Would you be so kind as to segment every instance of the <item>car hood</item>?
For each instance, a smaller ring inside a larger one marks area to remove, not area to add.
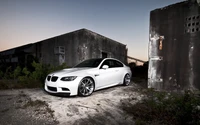
[[[67,68],[69,69],[65,69],[54,72],[48,75],[61,76],[69,76],[76,75],[74,76],[79,75],[83,73],[87,73],[93,70],[95,68]]]

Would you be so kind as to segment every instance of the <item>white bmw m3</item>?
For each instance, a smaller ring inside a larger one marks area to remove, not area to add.
[[[111,58],[107,58],[101,59],[103,58],[98,58],[96,59],[92,59],[86,60],[82,62],[73,68],[65,69],[55,72],[52,73],[48,75],[45,81],[45,85],[44,87],[47,92],[52,93],[63,94],[67,94],[71,96],[74,95],[87,96],[92,95],[93,91],[113,86],[122,84],[126,86],[130,84],[132,74],[130,68],[118,60],[116,59]]]

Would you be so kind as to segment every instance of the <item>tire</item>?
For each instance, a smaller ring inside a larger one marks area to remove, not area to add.
[[[83,96],[84,97],[89,96],[93,93],[95,85],[94,80],[92,78],[86,77],[82,79],[79,84],[78,90],[78,94],[79,96]]]
[[[131,80],[131,78],[129,74],[126,74],[124,77],[123,85],[126,86],[128,86],[130,84]]]

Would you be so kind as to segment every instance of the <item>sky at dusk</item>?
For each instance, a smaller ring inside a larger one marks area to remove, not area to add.
[[[117,41],[127,45],[128,49],[128,55],[137,58],[144,60],[148,60],[148,53],[149,31],[149,18],[150,11],[159,8],[172,4],[183,1],[184,0],[0,0],[0,51],[31,43],[37,42],[42,40],[63,34],[74,31],[80,29],[85,28],[92,31]]]

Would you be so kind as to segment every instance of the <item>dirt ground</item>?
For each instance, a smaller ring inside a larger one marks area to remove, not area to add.
[[[126,113],[123,109],[123,105],[132,105],[139,101],[143,98],[143,95],[138,91],[140,87],[133,83],[129,86],[117,86],[110,88],[94,92],[91,96],[87,97],[82,97],[76,96],[72,97],[54,96],[47,93],[41,89],[28,89],[12,90],[8,90],[0,91],[0,125],[46,125],[53,125],[57,124],[62,125],[125,125],[123,124],[130,125],[134,125],[134,121],[131,116]]]

